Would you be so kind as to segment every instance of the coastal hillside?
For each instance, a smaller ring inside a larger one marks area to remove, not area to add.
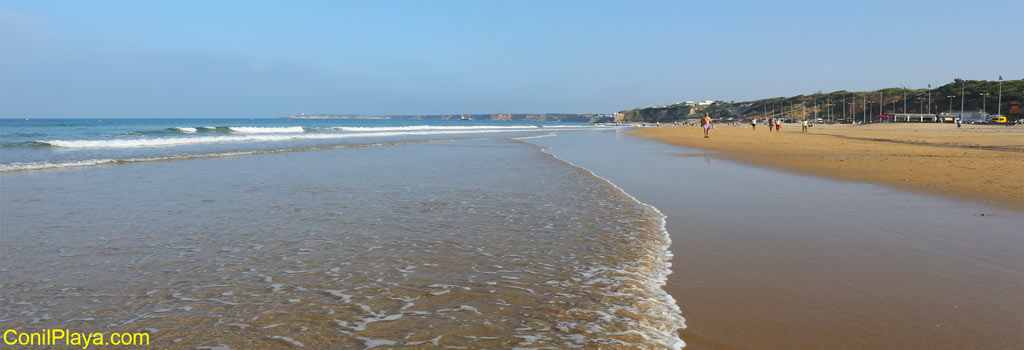
[[[288,118],[329,119],[394,119],[417,120],[484,120],[507,121],[536,121],[559,122],[577,122],[600,123],[613,121],[613,116],[609,114],[571,114],[549,113],[542,113],[540,114],[455,114],[433,115],[393,115],[375,116],[353,115],[319,114],[308,115],[304,114],[286,117]]]
[[[968,112],[985,110],[988,114],[998,114],[997,101],[999,90],[999,81],[961,80],[957,79],[947,84],[929,89],[905,89],[901,87],[887,88],[871,91],[840,91],[783,97],[776,97],[750,101],[718,101],[708,104],[680,103],[672,105],[631,109],[618,112],[615,116],[615,121],[628,122],[670,122],[695,118],[707,113],[715,119],[736,120],[770,117],[780,117],[792,119],[816,118],[829,118],[838,121],[864,117],[892,113],[921,113],[934,114],[951,112],[959,113],[961,109],[961,88],[966,97],[963,101],[963,110]],[[1024,102],[1024,79],[1002,81],[1002,99],[1001,112],[1012,120],[1022,119],[1020,109],[1011,114],[1011,104]]]

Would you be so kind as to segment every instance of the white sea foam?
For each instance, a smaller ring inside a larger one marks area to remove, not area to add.
[[[346,145],[336,145],[308,148],[302,148],[246,151],[178,155],[172,156],[136,158],[110,159],[93,159],[52,163],[53,162],[22,162],[7,164],[0,164],[0,173],[14,171],[39,170],[46,170],[103,165],[110,165],[126,163],[165,161],[222,157],[287,152],[353,147],[382,146],[391,144],[396,145],[426,142],[443,142],[484,140],[488,138],[464,138],[458,139],[424,140],[390,143],[386,144],[382,143]],[[263,245],[256,245],[252,249],[256,250],[261,249]]]
[[[23,170],[31,170],[50,169],[74,167],[82,167],[116,163],[119,161],[115,159],[90,159],[88,160],[74,161],[58,163],[42,162],[20,163],[4,164],[0,164],[0,172]]]
[[[268,133],[300,133],[305,132],[304,128],[300,126],[290,127],[239,127],[233,126],[228,128],[228,130],[235,133],[255,134]]]
[[[672,253],[670,249],[671,239],[666,227],[666,216],[654,206],[644,203],[610,181],[588,169],[561,158],[542,147],[542,151],[563,162],[572,166],[583,170],[608,184],[627,197],[657,214],[660,220],[659,230],[665,243],[658,247],[652,260],[657,265],[639,277],[645,278],[641,283],[655,296],[648,301],[660,307],[653,309],[647,309],[639,314],[647,313],[654,317],[664,318],[667,323],[654,327],[642,327],[647,333],[638,333],[646,339],[651,339],[671,349],[679,350],[685,347],[685,343],[679,336],[677,330],[686,328],[685,320],[674,298],[663,289],[671,270]],[[600,271],[608,268],[600,267],[583,273],[584,276],[595,276]],[[628,271],[619,269],[619,273],[633,274]],[[608,313],[608,317],[616,318],[616,317]],[[591,312],[601,313],[599,309]],[[595,323],[590,326],[600,326]],[[637,332],[633,330],[629,332]]]
[[[465,134],[507,132],[511,130],[500,130],[447,130],[374,132],[352,133],[320,133],[298,134],[261,134],[185,137],[134,139],[82,140],[42,140],[38,142],[57,147],[68,148],[131,148],[162,147],[219,143],[240,142],[271,142],[295,140],[342,139],[350,138],[371,137],[415,136],[430,135]]]
[[[174,129],[179,132],[183,133],[187,133],[189,134],[198,132],[196,128],[188,127],[176,127],[172,129]]]
[[[397,342],[391,340],[381,339],[373,339],[362,337],[358,337],[357,339],[363,340],[365,348],[368,349],[380,346],[384,346],[397,344]]]
[[[277,339],[295,346],[302,347],[304,347],[304,344],[289,337],[283,336],[278,336],[274,335],[276,336],[272,336],[269,338],[276,339]]]
[[[77,161],[72,161],[56,163],[44,162],[16,163],[0,165],[0,173],[11,171],[34,170],[54,169],[103,165],[111,164],[162,161],[201,158],[223,157],[264,153],[268,153],[273,151],[240,151],[235,152],[211,153],[207,154],[141,158],[109,159],[93,159]]]

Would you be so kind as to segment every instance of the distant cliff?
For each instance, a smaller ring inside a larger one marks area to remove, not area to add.
[[[610,122],[614,119],[612,115],[604,114],[575,114],[544,113],[540,114],[456,114],[434,115],[392,115],[376,116],[342,115],[321,114],[290,116],[287,118],[331,119],[395,119],[418,120],[460,120],[464,119],[473,120],[529,121],[568,122],[578,122],[599,123]]]
[[[615,121],[632,122],[669,122],[701,117],[705,113],[716,119],[743,119],[773,117],[782,117],[792,119],[810,118],[814,116],[821,118],[831,117],[836,120],[841,120],[845,114],[847,119],[891,113],[929,113],[934,114],[950,112],[959,113],[961,109],[961,88],[966,97],[963,101],[964,111],[979,111],[984,108],[989,114],[996,114],[999,89],[999,81],[956,80],[950,83],[930,89],[885,88],[880,90],[851,92],[843,90],[827,93],[769,98],[752,101],[734,102],[718,101],[707,105],[685,104],[640,108],[621,111],[615,115]],[[1013,119],[1021,116],[1009,115],[1011,104],[1024,102],[1024,79],[1002,81],[1002,113]]]

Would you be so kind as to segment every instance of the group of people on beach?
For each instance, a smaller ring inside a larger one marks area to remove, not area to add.
[[[704,138],[710,138],[709,133],[712,128],[714,128],[714,124],[708,113],[706,113],[700,120],[700,125],[704,132]],[[773,131],[777,132],[781,132],[781,127],[783,123],[783,119],[779,118],[770,117],[766,119],[767,121],[769,133]],[[801,132],[804,133],[808,132],[809,121],[803,119]],[[756,131],[758,120],[757,118],[752,118],[750,122],[752,130]]]
[[[777,132],[781,132],[782,120],[780,117],[779,119],[772,117],[766,118],[768,125],[768,129],[771,133],[773,129]],[[758,118],[751,118],[751,124],[752,130],[756,131],[756,127],[758,122]]]
[[[709,134],[710,130],[714,128],[714,124],[708,113],[706,113],[700,120],[700,125],[704,132],[704,138],[710,138]],[[782,118],[768,117],[766,120],[769,132],[775,131],[776,132],[781,132],[781,127],[784,121]],[[805,119],[801,123],[801,133],[807,133],[810,125],[809,121]],[[750,123],[752,130],[756,131],[758,120],[757,118],[751,118]],[[738,123],[733,125],[738,125]]]

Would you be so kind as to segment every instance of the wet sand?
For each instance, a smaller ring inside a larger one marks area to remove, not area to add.
[[[1024,141],[1024,127],[968,125],[958,129],[952,124],[924,124],[820,125],[809,128],[809,133],[801,134],[800,124],[783,124],[781,133],[768,131],[766,125],[760,125],[755,132],[748,125],[738,126],[721,125],[712,130],[711,139],[705,139],[697,127],[673,127],[647,128],[634,131],[635,135],[674,144],[716,151],[717,157],[739,160],[808,174],[897,186],[903,189],[990,203],[1018,210],[1024,209]]]
[[[552,153],[594,171],[665,214],[673,243],[673,271],[665,288],[675,297],[689,326],[680,333],[688,349],[1018,349],[1024,347],[1024,217],[1021,212],[974,201],[952,200],[948,197],[916,193],[869,183],[834,180],[722,160],[706,151],[675,146],[618,133],[596,143],[587,136],[541,139]]]

